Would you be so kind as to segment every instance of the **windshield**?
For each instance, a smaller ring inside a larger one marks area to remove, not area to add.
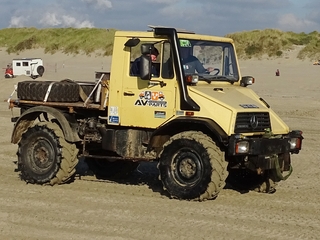
[[[199,40],[183,39],[179,39],[180,52],[181,56],[181,61],[183,66],[184,74],[199,74],[199,80],[210,81],[227,81],[234,82],[239,80],[239,76],[235,56],[233,45],[229,43],[221,42],[216,42]]]

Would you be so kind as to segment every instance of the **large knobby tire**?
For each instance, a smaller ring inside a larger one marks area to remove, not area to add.
[[[103,180],[110,179],[108,180],[115,179],[122,179],[126,178],[138,167],[139,163],[137,162],[127,161],[123,160],[113,161],[112,162],[107,160],[102,159],[88,158],[86,161],[90,170],[93,172],[97,179],[105,179]]]
[[[18,168],[21,172],[20,175],[22,180],[26,181],[27,183],[42,184],[48,184],[52,185],[65,183],[71,180],[75,173],[75,168],[78,162],[77,153],[78,155],[78,150],[74,144],[66,142],[62,131],[56,123],[41,122],[36,125],[28,129],[22,136],[18,149]]]
[[[43,101],[45,100],[45,97],[50,85],[52,84],[49,95],[48,96],[47,101],[52,102],[75,102],[79,101],[79,86],[77,83],[69,81],[54,82],[50,81],[21,81],[23,82],[18,82],[17,93],[18,98],[22,100]]]
[[[191,200],[199,200],[201,201],[216,198],[225,185],[225,180],[228,176],[227,167],[227,163],[224,158],[224,154],[210,137],[200,132],[192,131],[175,134],[164,146],[160,156],[158,167],[160,172],[160,178],[165,188],[173,198]]]

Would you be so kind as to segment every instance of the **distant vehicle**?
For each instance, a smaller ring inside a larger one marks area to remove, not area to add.
[[[12,68],[10,73],[12,77],[20,75],[24,75],[29,76],[34,79],[38,77],[43,75],[44,71],[43,62],[41,58],[22,58],[20,59],[13,59],[12,64]],[[7,75],[7,69],[6,71],[5,75],[6,73]],[[9,69],[8,72],[9,73]]]

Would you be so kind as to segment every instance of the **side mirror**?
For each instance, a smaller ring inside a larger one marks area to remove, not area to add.
[[[152,76],[152,63],[150,55],[151,53],[154,49],[154,45],[152,44],[142,44],[141,47],[141,54],[142,54],[140,62],[140,78],[143,80],[150,80]]]
[[[255,82],[255,79],[251,76],[243,76],[240,82],[240,85],[244,87],[248,87],[246,86],[251,85]]]
[[[140,42],[140,39],[138,38],[132,38],[128,40],[124,45],[127,47],[133,47],[137,46]]]
[[[154,49],[154,45],[152,44],[142,44],[141,47],[141,54],[143,55],[150,54]]]
[[[140,61],[140,78],[143,80],[150,80],[152,75],[151,73],[152,69],[152,64],[150,56],[142,55]]]

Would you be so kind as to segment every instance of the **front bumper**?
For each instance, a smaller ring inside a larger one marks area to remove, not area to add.
[[[228,156],[269,156],[277,154],[295,153],[296,155],[301,150],[302,142],[303,138],[301,130],[295,130],[286,135],[273,135],[269,133],[265,134],[260,137],[245,137],[240,134],[235,134],[230,137],[228,151]],[[242,148],[238,147],[241,146]]]
[[[291,154],[298,154],[301,149],[303,137],[302,132],[297,130],[298,131],[293,131],[285,135],[274,135],[270,132],[267,132],[259,137],[245,137],[238,134],[232,135],[229,142],[229,146],[228,150],[229,160],[233,158],[236,168],[243,167],[255,171],[259,174],[261,174],[266,170],[276,170],[273,171],[276,181],[285,180],[289,177],[292,171],[291,160]],[[285,177],[284,172],[288,172]]]

